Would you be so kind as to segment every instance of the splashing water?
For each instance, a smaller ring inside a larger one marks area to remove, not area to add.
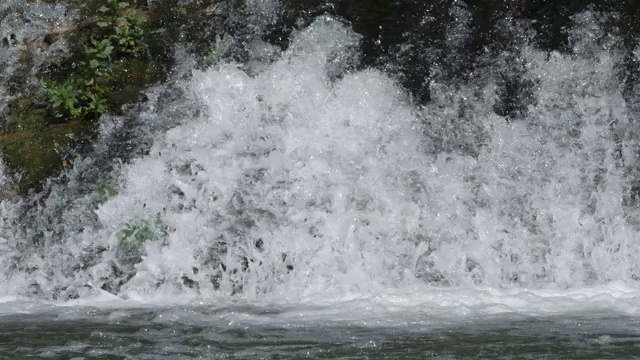
[[[171,121],[170,130],[159,132],[148,154],[121,168],[118,194],[95,210],[95,218],[82,227],[62,222],[57,243],[52,232],[42,234],[47,248],[25,255],[30,246],[15,227],[15,209],[2,202],[3,224],[0,243],[1,295],[44,296],[65,291],[69,297],[88,296],[101,288],[124,298],[149,299],[191,295],[201,299],[243,299],[250,302],[303,302],[372,297],[387,305],[427,303],[488,308],[488,312],[503,311],[487,304],[502,303],[518,311],[573,308],[582,299],[618,299],[626,312],[637,312],[638,249],[637,195],[632,188],[638,141],[631,108],[627,108],[618,71],[621,53],[592,43],[600,35],[589,14],[582,14],[573,36],[574,54],[546,53],[526,44],[515,54],[530,88],[528,104],[520,116],[509,121],[496,114],[494,105],[498,100],[499,67],[509,59],[499,60],[464,83],[431,80],[432,103],[416,107],[394,79],[377,69],[349,71],[360,37],[339,21],[325,16],[295,35],[288,49],[272,62],[253,63],[253,68],[223,63],[204,71],[195,71],[183,90],[194,102],[192,111],[177,119],[161,112],[170,107],[150,107],[140,116],[155,121]],[[92,211],[87,204],[72,211]]]

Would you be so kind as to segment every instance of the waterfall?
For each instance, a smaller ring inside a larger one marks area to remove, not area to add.
[[[432,101],[420,105],[389,70],[357,66],[361,36],[340,19],[321,15],[308,27],[295,31],[284,51],[253,39],[246,64],[228,62],[190,71],[184,79],[148,90],[148,100],[134,118],[149,145],[140,155],[113,168],[109,175],[118,194],[97,203],[93,193],[73,193],[59,186],[37,207],[38,221],[24,220],[19,203],[0,202],[0,296],[70,299],[108,292],[124,299],[183,296],[207,299],[242,299],[248,301],[309,301],[324,293],[338,298],[391,294],[444,294],[451,289],[465,289],[494,300],[495,292],[529,291],[580,294],[613,284],[623,294],[632,293],[640,277],[637,169],[638,143],[634,92],[626,92],[620,68],[626,52],[602,31],[593,12],[579,14],[570,36],[571,54],[543,51],[532,43],[527,26],[506,29],[523,40],[462,80],[437,75],[427,80]],[[447,37],[451,47],[463,49],[466,40],[465,9],[460,8]],[[100,150],[115,127],[127,126],[127,117],[102,117]],[[87,157],[66,175],[72,178],[97,162]],[[505,93],[517,86],[516,104],[504,102]],[[270,20],[264,15],[255,24]]]

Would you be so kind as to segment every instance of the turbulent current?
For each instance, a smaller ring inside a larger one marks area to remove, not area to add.
[[[448,309],[451,316],[490,313],[552,314],[585,310],[632,314],[640,313],[640,211],[638,96],[622,71],[626,50],[602,30],[593,13],[579,14],[569,39],[572,53],[545,52],[533,44],[526,26],[510,28],[519,43],[461,80],[438,76],[438,63],[433,78],[425,79],[432,99],[420,105],[388,69],[356,67],[361,37],[344,22],[326,15],[294,33],[285,51],[257,40],[247,45],[249,60],[243,63],[224,62],[192,71],[187,55],[177,81],[148,90],[148,102],[132,117],[103,117],[96,157],[106,153],[114,131],[125,126],[137,127],[139,140],[151,145],[132,160],[117,164],[109,174],[87,172],[97,159],[79,159],[67,172],[69,187],[55,187],[26,211],[23,204],[0,202],[0,300],[6,303],[0,312],[13,313],[21,302],[44,304],[104,304],[108,306],[186,303],[294,306],[287,319],[348,318],[359,320],[372,316],[381,324],[412,320],[416,312],[442,316],[441,309]],[[98,201],[94,192],[72,192],[76,177],[99,176],[95,183],[112,183],[118,194]],[[520,83],[519,110],[509,117],[497,111],[503,102],[505,82]],[[464,39],[464,32],[452,24],[448,35],[451,48]],[[427,53],[436,49],[412,49]]]

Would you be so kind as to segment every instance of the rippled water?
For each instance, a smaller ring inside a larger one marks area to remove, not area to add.
[[[308,322],[296,320],[270,322],[286,309],[257,308],[249,306],[231,308],[189,307],[117,310],[108,311],[85,308],[76,308],[41,314],[4,315],[0,319],[0,354],[3,359],[41,358],[46,359],[314,359],[390,359],[521,358],[608,359],[637,358],[640,351],[640,321],[637,317],[609,316],[599,313],[551,317],[537,317],[510,314],[488,318],[476,317],[445,322],[431,320],[427,317],[380,326],[374,320],[353,322],[333,320]]]
[[[410,292],[345,297],[331,296],[311,298],[303,302],[258,303],[241,301],[206,302],[202,299],[168,298],[121,300],[108,295],[88,301],[78,300],[65,303],[28,301],[23,299],[5,299],[0,306],[0,359],[48,358],[53,359],[313,359],[401,359],[501,358],[626,359],[637,358],[640,353],[640,293],[621,284],[604,287],[576,289],[568,292],[535,290],[503,291],[492,289],[447,289],[424,291],[418,288]]]

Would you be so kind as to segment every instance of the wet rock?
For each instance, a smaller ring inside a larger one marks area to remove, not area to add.
[[[192,289],[199,290],[199,283],[191,279],[185,275],[184,274],[181,278],[183,285],[187,287]]]
[[[415,267],[413,272],[416,278],[420,279],[426,283],[436,285],[447,285],[448,281],[446,275],[437,269],[434,261],[431,256],[436,250],[430,242],[424,242],[419,244],[418,249],[415,251],[420,254],[415,261]]]
[[[258,250],[260,252],[264,251],[264,241],[260,238],[258,239],[257,239],[254,245],[257,251]]]
[[[104,247],[99,245],[97,246],[86,247],[83,251],[79,257],[80,269],[84,271],[89,268],[94,267],[101,259],[102,253],[108,250]]]
[[[135,268],[120,265],[113,261],[104,263],[100,263],[93,268],[91,272],[93,276],[93,286],[99,288],[112,294],[117,295],[121,288],[131,280],[135,275]]]
[[[214,290],[219,290],[221,283],[222,276],[222,272],[220,271],[218,271],[212,275],[208,276],[210,282]]]
[[[170,193],[177,196],[179,198],[184,200],[185,194],[180,188],[175,185],[171,185],[169,189],[169,193]]]
[[[484,273],[482,267],[475,260],[468,258],[465,263],[466,268],[475,284],[479,284],[483,282],[484,278]]]
[[[29,295],[39,298],[43,296],[44,294],[44,290],[43,292],[42,288],[39,283],[34,281],[28,286]]]
[[[313,236],[315,238],[322,238],[323,236],[317,226],[313,225],[314,226],[309,227],[308,231],[309,235]]]
[[[91,131],[91,124],[81,121],[75,121],[62,124],[57,124],[50,126],[47,132],[32,132],[27,129],[21,130],[6,134],[0,134],[0,149],[7,162],[7,168],[14,173],[21,173],[19,187],[21,191],[26,192],[42,185],[46,178],[56,171],[64,169],[63,159],[58,149],[69,144],[72,139],[67,135],[70,133],[83,134]]]
[[[92,276],[94,280],[102,282],[107,281],[115,277],[118,271],[116,266],[112,263],[101,263],[94,266],[91,270]]]
[[[72,285],[67,286],[59,286],[52,289],[50,296],[52,300],[58,300],[65,301],[79,298],[80,294],[78,290]]]

